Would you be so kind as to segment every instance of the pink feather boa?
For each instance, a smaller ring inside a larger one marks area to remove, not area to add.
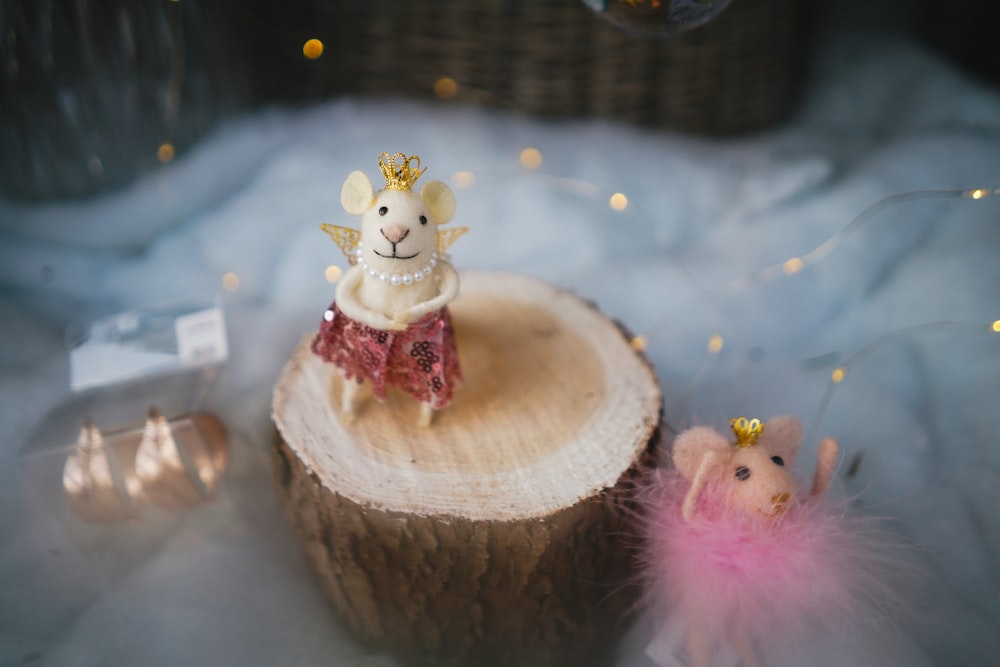
[[[735,623],[751,644],[788,639],[798,630],[817,628],[833,631],[850,623],[885,618],[895,598],[887,576],[894,565],[885,535],[875,520],[848,516],[845,507],[833,507],[819,498],[798,499],[778,518],[746,517],[725,505],[717,488],[706,487],[691,522],[684,521],[680,508],[690,483],[675,471],[660,471],[641,497],[645,508],[644,531],[645,545],[644,562],[650,606],[669,623],[679,616],[688,633],[697,632],[719,644],[726,641]]]

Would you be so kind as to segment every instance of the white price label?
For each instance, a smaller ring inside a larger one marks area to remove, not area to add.
[[[201,365],[225,361],[228,357],[228,345],[223,314],[219,308],[213,308],[178,317],[175,321],[175,329],[179,362],[183,365]]]

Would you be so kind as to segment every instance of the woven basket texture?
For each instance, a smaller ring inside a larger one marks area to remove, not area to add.
[[[271,97],[298,98],[344,93],[435,97],[435,83],[447,76],[459,85],[450,100],[497,106],[547,117],[603,117],[686,132],[716,135],[742,133],[772,125],[786,116],[797,97],[802,67],[802,12],[798,0],[735,0],[717,19],[702,27],[669,39],[641,38],[627,34],[592,12],[578,0],[349,0],[319,4],[302,0],[289,0],[289,11],[258,23],[257,44],[284,31],[293,33],[299,48],[283,50],[302,74],[288,78],[287,68],[274,61],[276,49],[255,50],[261,60],[255,71],[272,80],[258,81]],[[324,41],[324,56],[303,66],[301,44],[310,32]]]

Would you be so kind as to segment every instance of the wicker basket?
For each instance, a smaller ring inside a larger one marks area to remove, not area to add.
[[[29,199],[85,196],[127,184],[140,174],[154,168],[192,144],[235,108],[239,95],[214,17],[197,3],[139,2],[132,0],[103,0],[99,2],[38,2],[34,0],[9,0],[0,3],[0,191],[6,196]]]
[[[447,77],[459,85],[450,99],[504,107],[548,117],[604,117],[681,131],[709,134],[732,134],[762,128],[783,118],[794,102],[800,77],[802,11],[797,0],[735,0],[713,23],[671,39],[644,39],[625,34],[589,10],[580,0],[360,0],[324,3],[290,0],[281,13],[256,13],[251,30],[253,44],[270,46],[253,50],[258,62],[254,68],[263,97],[297,99],[341,93],[396,94],[417,97],[435,97],[435,83]],[[302,44],[308,36],[320,38],[327,47],[322,57],[312,62],[303,59]]]

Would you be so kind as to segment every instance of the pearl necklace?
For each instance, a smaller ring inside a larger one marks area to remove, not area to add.
[[[432,273],[437,264],[438,256],[437,252],[432,252],[429,260],[427,264],[419,270],[400,274],[396,273],[380,272],[376,269],[371,267],[362,257],[362,249],[359,243],[355,253],[362,270],[370,276],[377,278],[382,282],[392,286],[410,285],[416,282],[421,282]]]

